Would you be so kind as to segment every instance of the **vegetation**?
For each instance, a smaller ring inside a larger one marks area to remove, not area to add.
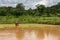
[[[14,24],[17,20],[20,24],[25,23],[23,24],[32,23],[37,24],[35,23],[40,24],[60,24],[60,17],[45,17],[33,16],[19,16],[18,18],[13,16],[8,16],[10,17],[4,16],[5,17],[1,16],[0,19],[0,23],[3,24],[4,23],[5,24],[9,24],[7,23],[12,24]]]
[[[51,7],[46,7],[43,5],[38,5],[40,4],[36,5],[36,7],[37,8],[33,9],[30,8],[26,10],[24,5],[21,3],[19,4],[17,4],[16,7],[0,7],[0,23],[15,23],[15,21],[19,21],[19,23],[36,23],[49,24],[60,24],[60,20],[59,22],[60,18],[60,3],[56,4],[58,5],[49,6]]]
[[[32,29],[30,28],[35,29],[46,29],[50,30],[50,28],[53,29],[57,30],[55,29],[59,30],[60,28],[56,27],[59,26],[60,26],[60,25],[53,25],[41,24],[19,24],[19,26],[18,26],[21,30],[22,28],[27,29]],[[0,24],[0,29],[14,29],[15,28],[15,24]]]

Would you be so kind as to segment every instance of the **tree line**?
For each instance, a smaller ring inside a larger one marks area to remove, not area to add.
[[[36,5],[36,8],[34,9],[30,8],[26,10],[24,5],[21,3],[17,4],[16,7],[9,7],[11,6],[5,7],[6,6],[0,7],[0,16],[21,16],[25,15],[36,16],[48,16],[46,17],[55,16],[60,16],[60,2],[58,4],[48,7],[43,6],[45,5],[38,5],[40,4]]]

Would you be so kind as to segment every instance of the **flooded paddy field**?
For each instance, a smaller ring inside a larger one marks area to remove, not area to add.
[[[43,26],[45,25],[40,25],[38,28],[37,25],[29,25],[29,26],[28,28],[25,24],[26,27],[22,27],[22,24],[21,27],[17,28],[13,27],[10,28],[10,27],[1,28],[0,31],[0,40],[60,40],[60,25],[47,25]],[[33,27],[34,26],[36,27]]]

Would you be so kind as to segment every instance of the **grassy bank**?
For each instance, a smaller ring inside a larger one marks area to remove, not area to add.
[[[59,24],[60,26],[60,17],[45,17],[33,16],[21,16],[17,17],[11,16],[3,16],[5,17],[1,16],[0,17],[0,22],[1,24],[5,24],[8,23],[6,24],[15,23],[17,21],[22,24],[32,23],[41,24],[57,24],[58,25]]]
[[[18,28],[19,27],[18,29],[21,30],[34,30],[32,29],[39,30],[48,30],[46,31],[52,30],[56,30],[54,31],[59,30],[60,30],[59,26],[60,28],[60,25],[53,25],[41,24],[19,24]],[[6,30],[4,29],[8,30],[12,30],[16,29],[15,26],[15,24],[0,24],[0,30]]]
[[[17,27],[22,28],[32,28],[30,27],[35,28],[48,28],[53,27],[51,28],[56,27],[58,28],[58,26],[60,26],[60,25],[52,25],[42,24],[19,24],[19,26]],[[15,24],[0,24],[0,29],[3,28],[15,28]]]

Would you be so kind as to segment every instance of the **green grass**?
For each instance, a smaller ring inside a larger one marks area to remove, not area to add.
[[[13,24],[17,21],[22,24],[28,24],[26,23],[31,24],[31,23],[36,24],[34,23],[38,24],[57,24],[58,25],[59,24],[60,26],[60,17],[45,17],[33,16],[21,16],[17,17],[11,16],[3,16],[5,17],[1,16],[0,17],[0,23],[6,24],[7,22],[7,24],[12,23],[13,23]]]

